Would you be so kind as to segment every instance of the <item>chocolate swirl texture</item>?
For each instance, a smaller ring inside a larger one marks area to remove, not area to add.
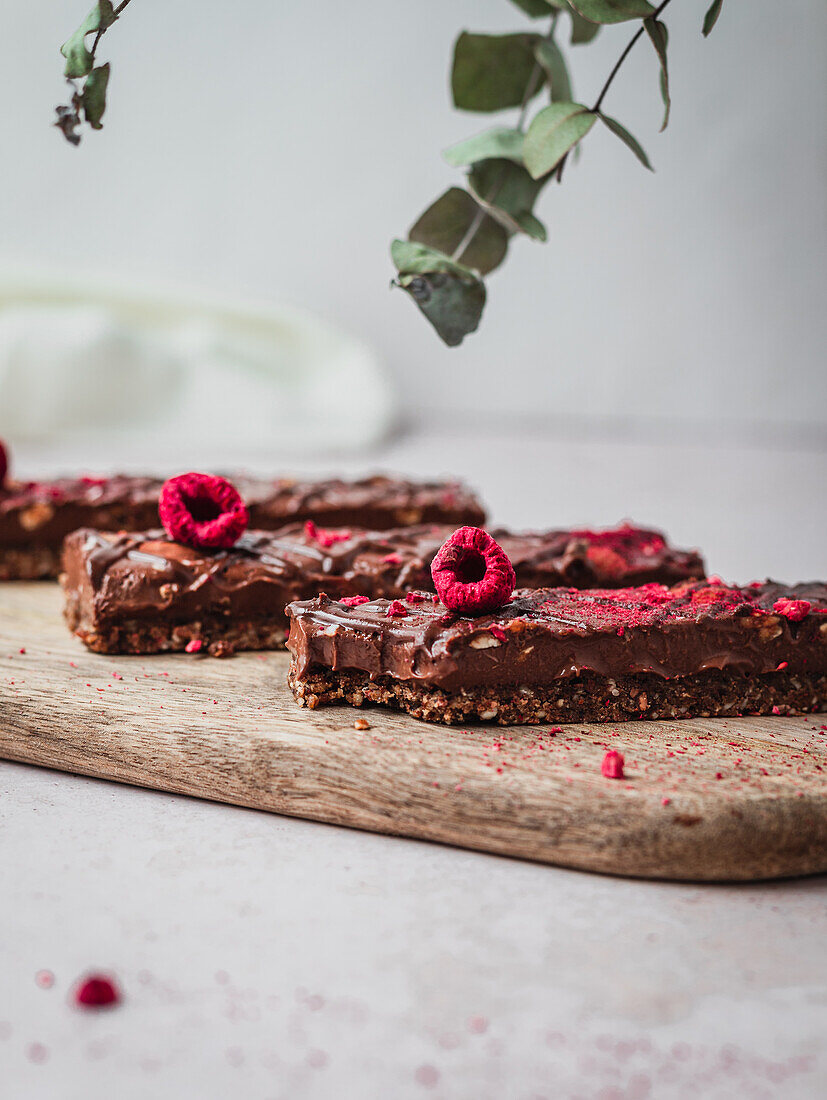
[[[10,482],[0,489],[0,580],[57,576],[62,539],[69,533],[84,526],[107,531],[145,531],[158,525],[158,500],[164,480],[148,477],[116,475],[108,477],[65,478],[41,482]],[[353,524],[379,530],[420,523],[481,524],[485,519],[484,510],[471,492],[459,482],[416,482],[379,475],[351,481],[336,479],[309,481],[250,477],[243,475],[228,475],[248,505],[251,529],[271,531],[307,518],[324,525]]]
[[[291,625],[288,647],[293,655],[293,678],[301,680],[314,669],[355,670],[371,678],[388,677],[453,693],[484,687],[547,686],[588,672],[609,678],[644,673],[670,680],[718,669],[744,676],[760,676],[780,669],[819,676],[827,675],[827,586],[818,583],[788,586],[771,581],[742,589],[708,582],[690,582],[670,588],[655,584],[619,590],[580,591],[573,589],[516,590],[511,601],[496,612],[472,618],[457,616],[432,603],[410,606],[406,617],[387,617],[388,601],[378,600],[352,608],[323,596],[288,606]],[[809,612],[798,623],[776,613],[772,606],[782,597],[811,604]]]
[[[286,631],[287,621],[283,608],[292,601],[312,598],[322,591],[333,597],[354,596],[401,598],[412,590],[434,591],[429,567],[434,554],[454,528],[442,525],[424,525],[387,531],[306,529],[304,524],[294,524],[274,533],[248,531],[230,550],[200,551],[170,541],[162,530],[120,535],[82,529],[65,540],[63,577],[69,625],[87,640],[104,649],[107,633],[114,651],[129,651],[127,638],[136,623],[173,625],[204,620],[205,616],[231,623],[255,621]],[[622,574],[613,560],[610,573],[604,576],[589,556],[590,549],[616,532],[594,534],[594,544],[580,532],[553,531],[543,534],[516,535],[502,530],[496,533],[514,562],[518,584],[534,587],[548,578],[611,583],[622,577],[644,574],[674,581],[702,571],[703,564],[697,554],[670,549],[655,532],[622,529],[629,547]],[[140,652],[149,652],[148,641],[142,637]],[[220,624],[212,621],[211,630],[220,632]]]

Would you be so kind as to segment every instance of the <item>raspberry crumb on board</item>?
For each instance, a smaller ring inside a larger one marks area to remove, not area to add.
[[[624,756],[615,750],[610,750],[605,753],[601,766],[601,772],[604,777],[612,779],[621,779],[625,778],[624,767]]]
[[[121,1001],[121,993],[113,980],[105,975],[93,974],[82,980],[74,991],[74,1001],[77,1006],[86,1009],[94,1009],[113,1006]]]
[[[186,653],[194,654],[200,652],[203,647],[203,643],[201,639],[192,639],[186,644],[185,649]]]

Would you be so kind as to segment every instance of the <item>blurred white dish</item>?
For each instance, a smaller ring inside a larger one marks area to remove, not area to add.
[[[241,443],[254,447],[289,447],[292,453],[359,450],[378,442],[393,424],[395,404],[389,379],[370,349],[310,314],[293,308],[246,306],[216,298],[84,280],[24,276],[0,272],[0,434],[16,440],[88,436],[90,431],[147,434],[202,446],[212,440],[224,447]]]

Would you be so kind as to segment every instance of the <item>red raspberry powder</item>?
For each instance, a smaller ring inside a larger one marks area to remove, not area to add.
[[[624,779],[624,759],[621,753],[614,750],[610,750],[606,752],[601,765],[601,771],[604,777],[612,779]]]
[[[121,999],[121,994],[115,983],[108,977],[104,975],[90,975],[81,981],[74,991],[74,1000],[77,1006],[86,1009],[94,1009],[113,1006],[119,1003]]]
[[[0,439],[0,490],[4,486],[8,469],[8,452],[6,447]]]
[[[170,479],[162,487],[159,504],[160,519],[171,539],[195,548],[226,549],[232,547],[247,528],[249,520],[247,509],[240,495],[230,482],[218,476],[189,472]]]
[[[490,535],[482,529],[466,526],[458,529],[448,538],[434,557],[431,568],[434,584],[444,606],[460,613],[480,613],[497,609],[507,603],[511,596],[516,582],[514,570],[506,554]]]
[[[773,610],[791,621],[798,622],[803,620],[807,615],[811,608],[810,602],[806,600],[793,600],[783,597],[774,603]]]

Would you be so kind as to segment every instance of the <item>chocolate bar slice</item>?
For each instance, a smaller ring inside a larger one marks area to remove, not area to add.
[[[196,638],[213,651],[271,647],[283,644],[288,624],[284,606],[293,601],[311,598],[325,590],[329,595],[401,598],[412,590],[434,591],[429,567],[435,553],[454,528],[447,525],[422,525],[382,532],[348,529],[319,528],[313,521],[284,528],[276,533],[247,532],[231,550],[197,551],[171,541],[161,529],[135,534],[109,534],[83,528],[66,538],[62,581],[66,595],[66,617],[71,628],[93,650],[111,653],[143,653],[181,649]],[[519,586],[541,587],[549,581],[607,585],[637,577],[674,581],[703,574],[703,562],[696,553],[671,549],[658,533],[625,526],[613,532],[556,531],[518,535],[498,530],[495,535],[513,561]]]
[[[411,604],[378,600],[352,607],[323,596],[288,606],[291,628],[287,645],[292,654],[289,682],[298,703],[311,708],[332,703],[375,703],[401,709],[418,718],[450,724],[489,719],[501,725],[544,722],[600,722],[819,711],[827,705],[827,585],[818,583],[787,586],[770,581],[738,589],[715,582],[689,582],[670,588],[654,584],[618,590],[517,590],[510,602],[496,612],[474,618],[455,615],[435,603]]]
[[[44,482],[8,483],[0,489],[0,580],[49,578],[58,575],[62,540],[70,532],[84,526],[109,531],[143,531],[158,526],[158,500],[163,483],[160,479],[118,475],[104,478],[85,477]],[[248,504],[251,528],[269,531],[309,518],[319,524],[352,524],[379,529],[431,522],[478,525],[486,520],[482,507],[470,491],[458,482],[412,482],[378,475],[354,481],[331,480],[317,481],[274,480],[231,475],[231,479]]]

